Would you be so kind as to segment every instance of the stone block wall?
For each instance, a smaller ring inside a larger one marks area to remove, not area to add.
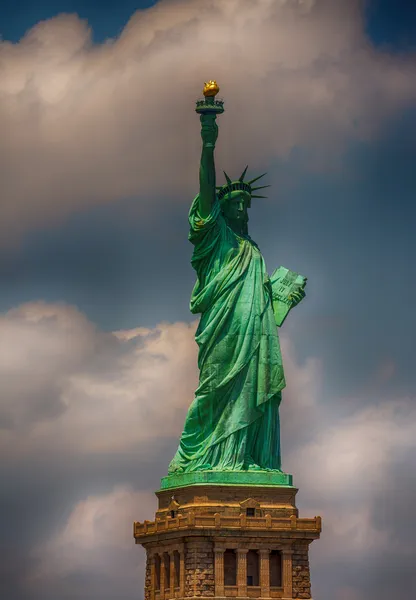
[[[292,597],[301,600],[311,600],[311,589],[310,574],[308,552],[308,544],[298,544],[300,543],[294,545],[294,551],[292,557],[293,586],[292,591]]]
[[[213,550],[213,542],[204,539],[190,541],[186,544],[185,563],[185,597],[194,597],[198,596],[205,597],[215,597],[214,553]]]

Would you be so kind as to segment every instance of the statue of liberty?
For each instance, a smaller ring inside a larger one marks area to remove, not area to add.
[[[281,471],[279,407],[285,382],[277,325],[282,323],[287,312],[303,298],[306,278],[281,267],[274,281],[269,277],[261,251],[248,232],[248,213],[252,198],[263,197],[252,193],[268,186],[252,187],[261,176],[245,182],[247,166],[238,180],[231,180],[225,172],[226,184],[217,188],[214,158],[214,150],[218,134],[216,115],[223,111],[222,102],[213,99],[220,88],[211,80],[204,88],[205,101],[196,103],[201,120],[202,152],[199,176],[200,187],[189,211],[190,240],[194,247],[192,261],[197,277],[190,304],[191,313],[201,315],[195,338],[198,345],[199,385],[187,415],[178,450],[169,467],[169,475],[206,471]],[[291,293],[283,296],[289,288]]]

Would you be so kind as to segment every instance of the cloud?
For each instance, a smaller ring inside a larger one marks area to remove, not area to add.
[[[67,578],[79,573],[88,573],[96,577],[91,589],[84,590],[85,595],[98,590],[100,578],[104,577],[108,586],[108,578],[113,592],[117,589],[120,596],[128,590],[134,589],[140,576],[139,571],[144,569],[144,553],[140,548],[134,547],[132,529],[138,510],[150,513],[155,512],[156,506],[154,494],[134,491],[131,487],[125,486],[116,488],[108,494],[87,497],[75,506],[63,528],[58,531],[45,543],[38,546],[33,553],[33,560],[37,559],[36,566],[30,574],[26,582],[30,589],[45,588],[45,584],[53,589]]]
[[[61,305],[49,306],[42,302],[23,306],[9,311],[5,316],[0,317],[1,342],[0,347],[0,377],[1,383],[0,430],[7,432],[15,429],[23,431],[27,426],[46,417],[54,418],[66,410],[64,399],[61,394],[62,386],[72,371],[80,368],[84,360],[93,353],[96,333],[93,325],[74,308]]]
[[[75,308],[63,305],[48,305],[41,302],[27,304],[8,312],[0,321],[0,378],[2,385],[0,413],[0,446],[3,453],[27,452],[30,447],[44,450],[52,445],[63,452],[70,450],[82,453],[129,451],[149,443],[163,422],[163,437],[175,437],[182,424],[186,407],[190,402],[197,384],[196,349],[193,337],[196,323],[162,324],[152,330],[143,328],[106,334],[99,331]],[[74,449],[74,438],[78,442]]]
[[[197,183],[199,148],[198,121],[192,106],[205,78],[217,77],[226,102],[226,113],[221,116],[217,163],[231,172],[241,170],[248,161],[253,170],[278,157],[287,157],[295,146],[310,150],[308,164],[327,168],[349,139],[374,139],[384,119],[414,103],[416,93],[415,56],[391,56],[372,47],[364,32],[362,3],[321,0],[237,0],[225,2],[218,0],[165,0],[148,9],[135,12],[119,37],[93,46],[88,24],[74,15],[63,14],[34,26],[18,43],[0,42],[0,123],[3,133],[0,143],[0,169],[3,191],[0,215],[2,243],[17,244],[24,231],[61,220],[76,210],[137,196],[142,218],[156,209],[158,197],[192,197]]]
[[[297,466],[297,480],[301,488],[308,491],[312,510],[323,510],[328,534],[324,546],[330,541],[332,556],[344,559],[353,551],[364,555],[369,551],[388,550],[407,553],[411,550],[395,540],[392,522],[377,523],[373,516],[374,504],[386,497],[390,491],[386,476],[393,468],[401,463],[406,453],[414,453],[416,446],[416,409],[411,398],[381,403],[378,407],[363,407],[350,417],[337,420],[323,416],[323,409],[318,406],[317,411],[321,418],[321,431],[312,441],[293,450],[289,456],[290,463]]]

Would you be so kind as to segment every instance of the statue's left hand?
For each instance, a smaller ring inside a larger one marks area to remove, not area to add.
[[[289,298],[292,302],[292,308],[298,304],[306,295],[305,291],[303,289],[299,289],[291,294]]]

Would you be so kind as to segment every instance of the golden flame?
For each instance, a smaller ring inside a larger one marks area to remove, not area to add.
[[[216,81],[215,80],[211,80],[209,81],[204,83],[203,95],[206,97],[212,97],[217,95],[220,89]]]

